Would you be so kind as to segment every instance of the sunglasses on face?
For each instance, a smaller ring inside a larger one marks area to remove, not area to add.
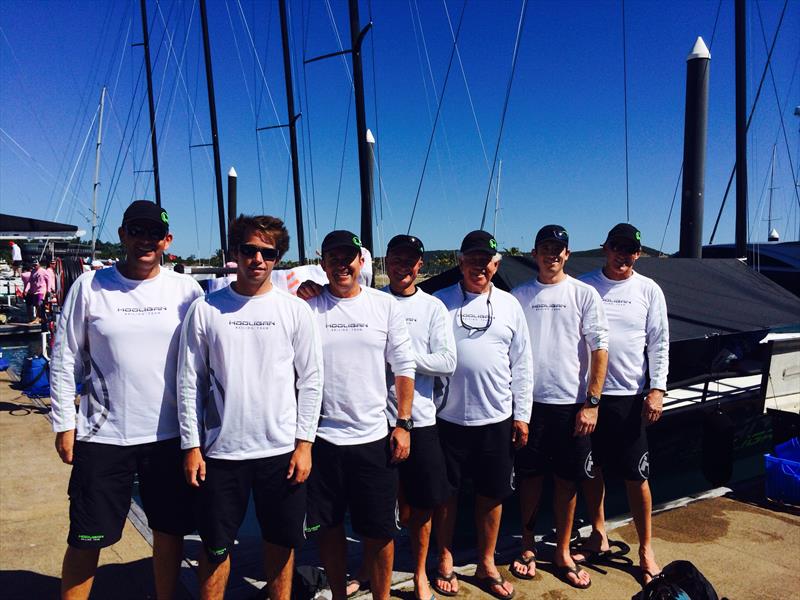
[[[128,235],[135,238],[146,238],[152,240],[163,240],[167,233],[163,227],[157,226],[148,226],[132,224],[127,224],[124,228]]]
[[[612,251],[621,253],[630,254],[636,254],[639,250],[637,246],[630,244],[615,242],[610,242],[609,246]]]
[[[279,252],[277,248],[254,245],[255,244],[240,244],[238,247],[238,251],[240,255],[248,258],[254,258],[259,252],[263,261],[274,261],[279,257]]]

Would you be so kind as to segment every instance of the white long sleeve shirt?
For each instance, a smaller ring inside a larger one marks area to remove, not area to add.
[[[586,400],[591,351],[608,350],[608,326],[600,297],[592,287],[567,275],[561,282],[553,284],[543,284],[534,279],[515,288],[512,292],[522,306],[530,334],[532,347],[534,378],[533,401],[548,404],[565,404],[582,403]]]
[[[190,277],[161,268],[157,277],[140,281],[125,278],[116,267],[84,273],[75,281],[68,294],[58,323],[50,369],[53,429],[58,433],[76,428],[76,412],[74,408],[77,381],[83,381],[84,385],[77,416],[77,440],[120,445],[132,445],[179,437],[176,395],[176,374],[181,323],[192,302],[202,294],[202,288]]]
[[[320,412],[323,373],[321,343],[312,312],[305,302],[278,289],[256,296],[243,296],[228,286],[193,303],[183,324],[179,357],[178,402],[182,449],[202,447],[206,456],[219,459],[240,460],[280,455],[294,450],[296,440],[314,441]]]
[[[412,407],[412,419],[416,428],[434,425],[436,421],[436,407],[434,403],[434,385],[435,377],[452,375],[456,367],[456,355],[455,342],[449,316],[446,309],[440,300],[418,288],[412,296],[393,296],[398,302],[411,338],[416,366],[414,397]],[[386,412],[388,423],[392,424],[398,419],[397,401],[393,375],[390,372],[386,374],[389,385],[389,401]],[[392,294],[390,287],[386,286],[382,291]]]
[[[387,396],[386,362],[395,375],[415,378],[414,354],[404,317],[397,301],[390,295],[364,286],[356,297],[340,298],[332,295],[326,286],[321,294],[308,302],[315,314],[322,341],[324,364],[324,380],[321,416],[317,436],[336,445],[351,445],[368,443],[385,437],[388,433],[386,416]]]
[[[607,395],[629,395],[643,392],[646,385],[646,376],[649,369],[650,387],[666,391],[669,359],[669,327],[666,303],[663,292],[655,281],[636,272],[629,278],[619,281],[608,279],[600,269],[581,276],[581,280],[595,288],[602,299],[610,328],[608,370],[603,391]]]
[[[533,375],[530,342],[526,321],[518,301],[510,294],[493,286],[490,294],[475,294],[463,290],[460,282],[435,293],[447,309],[456,344],[457,364],[454,374],[444,380],[443,394],[439,408],[438,417],[452,423],[467,426],[476,426],[500,422],[513,415],[514,420],[528,422],[531,418]],[[469,330],[462,325],[480,328],[489,325],[485,331]]]

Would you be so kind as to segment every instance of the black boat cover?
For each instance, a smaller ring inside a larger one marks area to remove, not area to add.
[[[636,264],[636,271],[653,279],[661,286],[666,298],[670,324],[670,338],[672,342],[705,338],[713,336],[761,331],[800,324],[800,299],[772,281],[735,259],[641,258]],[[505,255],[493,281],[499,288],[508,290],[536,276],[536,266],[531,257]],[[583,257],[573,256],[567,261],[566,272],[575,277],[601,267],[604,261],[603,257]],[[419,286],[429,292],[451,285],[460,279],[460,272],[456,267],[424,282]]]

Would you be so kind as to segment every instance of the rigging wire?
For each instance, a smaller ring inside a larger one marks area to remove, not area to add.
[[[664,228],[661,244],[659,248],[659,254],[662,253],[666,236],[673,212],[677,195],[677,189],[680,184],[683,171],[683,163],[682,160],[676,184],[675,192],[674,192],[668,215]],[[719,0],[712,29],[712,31],[708,48],[710,53],[713,46],[722,5],[722,0]]]
[[[242,22],[245,28],[252,51],[257,63],[259,71],[261,75],[263,84],[267,92],[276,122],[279,123],[280,119],[275,102],[257,51],[255,45],[253,37],[241,4],[241,0],[236,0]],[[282,129],[278,129],[284,144],[287,155],[291,155],[286,137]]]
[[[345,122],[345,131],[340,166],[335,209],[334,220],[334,230],[336,229],[338,220],[338,214],[340,203],[340,199],[346,151],[348,137],[348,133],[350,129],[350,119],[352,108],[353,99],[352,95],[348,91],[349,100],[347,114]]]
[[[426,98],[427,108],[432,128],[434,119],[431,109],[431,104],[435,104],[437,87],[422,21],[421,13],[417,0],[410,0],[412,17],[415,34],[415,40],[418,46],[418,54],[420,61]],[[435,154],[437,170],[442,187],[441,192],[445,205],[449,205],[448,192],[448,187],[443,184],[445,178],[442,169],[442,162],[438,142],[434,141],[433,149]],[[453,161],[445,119],[442,116],[442,135],[449,168],[452,175],[453,169]],[[431,85],[431,91],[429,95],[422,66],[421,54],[419,50],[420,39],[425,57],[425,64]],[[419,30],[419,38],[416,34],[417,26]],[[456,185],[458,185],[459,179],[455,177]]]
[[[778,113],[780,120],[780,130],[783,134],[790,170],[792,177],[792,181],[796,181],[796,177],[790,148],[786,131],[782,105],[779,96],[771,63],[768,63],[769,70],[772,87],[777,105]],[[759,18],[760,27],[765,48],[767,47],[767,42],[761,10],[758,1],[756,5]],[[798,192],[797,186],[794,186],[794,194],[800,207],[800,196]]]
[[[628,112],[627,73],[627,51],[625,9],[625,0],[622,0],[621,4],[622,20],[623,58],[623,77],[624,99],[624,128],[625,150],[625,166],[626,212],[626,222],[630,223],[630,197],[629,192],[630,188],[629,179],[629,153],[628,130]]]
[[[407,230],[407,234],[409,234],[412,226],[428,162],[442,106],[457,45],[457,41],[459,37],[468,0],[464,0],[461,13],[446,72],[441,92],[438,103],[436,114],[432,128],[420,178]]]
[[[464,67],[459,48],[456,43],[456,57],[458,61],[460,70],[465,87],[470,108],[475,125],[484,158],[487,174],[490,172],[490,168],[488,156],[481,130],[479,125],[470,87],[468,83]],[[446,0],[442,0],[450,31],[451,37],[455,40],[455,36]]]
[[[785,0],[783,6],[778,24],[776,28],[772,43],[767,56],[766,61],[746,124],[745,132],[749,131],[749,127],[757,106],[772,56],[788,3],[788,0]],[[734,164],[728,182],[724,196],[716,218],[715,224],[710,237],[709,244],[713,243],[718,227],[722,213],[724,209],[731,186],[736,170],[736,164]]]
[[[496,164],[509,102],[512,85],[515,73],[522,32],[524,27],[524,23],[527,10],[528,0],[523,0],[519,19],[512,57],[511,71],[509,76],[497,140],[494,155],[492,162],[492,171],[486,195],[480,229],[483,229],[485,221],[490,194],[492,187],[492,181]]]

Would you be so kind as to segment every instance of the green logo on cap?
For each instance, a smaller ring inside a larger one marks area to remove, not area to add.
[[[641,239],[641,235],[640,231],[637,230],[635,233],[635,237],[637,241],[640,241]]]
[[[492,249],[496,249],[497,245],[496,240],[493,238],[492,237],[489,241],[489,245]]]
[[[352,240],[353,244],[360,248],[361,246],[362,248],[362,244],[359,238],[359,237],[354,235],[352,238]]]
[[[160,216],[163,223],[167,225],[169,224],[169,219],[168,215],[166,211],[162,210],[161,214]]]

